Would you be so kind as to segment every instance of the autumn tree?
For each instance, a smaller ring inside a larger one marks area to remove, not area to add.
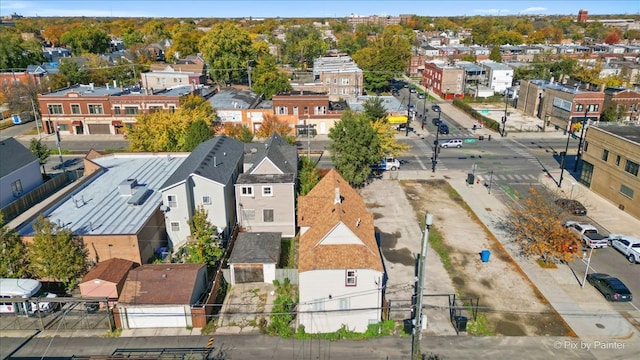
[[[320,180],[321,176],[320,172],[310,158],[305,156],[300,157],[299,166],[298,176],[299,182],[299,195],[303,196],[309,193],[313,188]]]
[[[40,215],[33,226],[35,234],[32,243],[28,245],[28,252],[27,256],[30,266],[30,271],[35,277],[45,279],[51,279],[61,282],[68,291],[74,288],[77,284],[79,278],[87,271],[87,252],[84,244],[80,238],[73,234],[72,230],[64,226],[60,226],[50,221],[46,218]]]
[[[271,114],[265,114],[259,129],[256,132],[256,136],[263,138],[267,138],[275,132],[279,134],[289,142],[290,140],[286,138],[290,137],[293,132],[293,129],[289,123],[280,120],[277,115]]]
[[[42,167],[43,174],[47,175],[46,174],[45,165],[49,157],[50,157],[51,151],[47,146],[47,145],[42,142],[41,139],[32,138],[30,142],[29,149],[38,159],[40,164]]]
[[[178,59],[183,58],[189,55],[197,55],[199,52],[199,43],[205,33],[197,30],[185,30],[180,31],[172,37],[172,44],[166,54],[166,59],[169,60],[174,61]]]
[[[205,264],[208,266],[214,266],[222,256],[224,252],[219,240],[216,226],[212,225],[208,218],[208,212],[201,204],[195,211],[189,223],[190,228],[191,238],[186,245],[186,253],[185,262],[190,263],[196,263]]]
[[[58,89],[66,87],[70,85],[87,83],[89,78],[89,74],[87,70],[81,69],[77,62],[68,59],[64,59],[60,62],[59,69],[59,73],[51,75],[51,84],[53,89]]]
[[[217,23],[201,40],[199,44],[199,48],[210,67],[210,73],[213,80],[223,84],[231,82],[239,83],[247,76],[247,60],[253,60],[253,54],[252,41],[248,32],[240,28],[231,22]]]
[[[621,37],[620,33],[616,31],[613,31],[609,33],[604,40],[605,43],[611,45],[612,45],[616,44],[620,42]]]
[[[508,205],[508,211],[502,223],[505,229],[511,236],[514,242],[519,245],[522,253],[527,256],[533,256],[548,262],[570,261],[578,250],[580,244],[579,240],[570,230],[563,226],[564,211],[556,206],[551,196],[542,194],[532,188],[530,196],[519,203]]]
[[[216,115],[209,102],[196,95],[191,95],[181,98],[180,108],[173,112],[167,111],[158,111],[148,114],[139,115],[134,126],[126,131],[131,151],[142,152],[185,151],[190,151],[202,142],[208,140],[213,134],[213,122]]]
[[[45,27],[41,33],[42,37],[49,43],[53,46],[57,46],[61,44],[61,40],[60,40],[62,36],[67,30],[66,26],[59,24],[52,24]]]
[[[480,45],[486,45],[490,44],[490,38],[494,31],[493,20],[488,17],[482,19],[472,27],[472,35],[473,43]]]
[[[42,53],[41,45],[37,39],[29,40],[27,41],[23,40],[20,34],[4,26],[0,28],[0,69],[10,69],[14,68],[23,69],[32,64],[39,64],[44,61],[44,57]]]
[[[254,135],[248,127],[247,125],[236,124],[232,123],[224,123],[224,131],[225,135],[240,141],[244,143],[249,143],[253,141]]]
[[[519,33],[515,31],[501,31],[496,33],[495,33],[490,36],[489,41],[495,45],[503,45],[507,44],[514,45],[519,45],[524,43],[524,37]]]
[[[4,221],[4,216],[0,211],[0,278],[21,278],[28,277],[29,273],[28,269],[27,252],[27,248],[20,238],[17,232],[9,227]]]
[[[372,127],[371,122],[364,113],[355,113],[349,110],[344,112],[341,118],[329,132],[331,159],[336,168],[344,178],[351,184],[357,186],[364,184],[371,173],[371,165],[377,162],[381,159],[381,152],[379,140],[376,130]]]

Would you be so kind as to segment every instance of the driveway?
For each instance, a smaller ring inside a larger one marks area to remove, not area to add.
[[[261,332],[261,324],[265,325],[268,320],[275,298],[275,287],[273,284],[259,283],[245,283],[232,286],[225,298],[223,306],[220,312],[217,326],[216,333],[221,334],[236,334],[257,333]]]

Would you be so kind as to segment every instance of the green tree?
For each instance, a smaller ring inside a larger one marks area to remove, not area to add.
[[[272,96],[282,92],[290,91],[292,89],[287,75],[278,69],[274,56],[266,56],[258,60],[257,66],[253,69],[252,84],[252,90],[259,94],[263,94],[266,100],[271,100]]]
[[[51,82],[52,88],[57,89],[63,88],[69,85],[80,84],[87,83],[89,78],[89,73],[85,70],[80,68],[76,62],[72,60],[67,59],[60,62],[59,71],[58,73],[51,76]]]
[[[201,40],[199,46],[204,58],[210,66],[210,73],[213,80],[223,84],[231,82],[239,83],[246,77],[247,60],[253,60],[253,50],[252,43],[249,33],[230,22],[217,23]]]
[[[51,151],[46,144],[42,143],[41,139],[37,139],[33,138],[30,143],[29,150],[38,158],[39,162],[42,167],[43,174],[47,175],[46,174],[45,165],[49,157],[50,157]]]
[[[381,152],[379,140],[376,132],[373,128],[370,121],[365,114],[361,113],[357,114],[347,110],[340,119],[329,132],[330,141],[329,146],[332,162],[343,177],[346,180],[351,184],[357,186],[364,184],[371,172],[371,165],[377,162],[381,159]]]
[[[183,147],[183,151],[190,152],[194,149],[201,143],[207,140],[212,138],[215,134],[212,127],[203,119],[196,119],[191,123],[187,129],[185,136],[185,144]]]
[[[494,61],[497,62],[502,62],[502,58],[499,45],[494,45],[491,50],[489,57],[489,59]]]
[[[309,157],[303,156],[300,159],[298,176],[300,189],[299,190],[299,195],[303,196],[309,193],[313,188],[320,180],[321,176],[320,172],[316,167]]]
[[[615,122],[620,121],[620,120],[625,118],[625,115],[626,116],[624,107],[619,105],[611,105],[602,112],[601,121],[611,122]]]
[[[123,45],[127,48],[131,47],[134,44],[139,44],[144,42],[144,35],[140,32],[135,29],[133,25],[128,25],[123,30],[122,36]]]
[[[266,330],[267,334],[276,335],[283,337],[290,337],[293,335],[293,331],[291,327],[291,323],[295,317],[295,302],[294,300],[296,296],[295,288],[291,283],[289,279],[285,278],[282,284],[277,280],[274,281],[276,297],[271,312],[270,321]]]
[[[370,97],[363,105],[364,113],[370,121],[374,121],[382,119],[386,121],[388,117],[388,113],[382,102],[381,98],[377,97]]]
[[[216,227],[209,222],[208,218],[208,212],[201,204],[195,211],[190,222],[191,240],[186,244],[187,254],[185,260],[188,263],[198,263],[207,264],[207,266],[214,266],[222,256],[224,251],[217,236]]]
[[[18,234],[15,230],[8,227],[4,222],[4,216],[0,211],[0,278],[21,278],[28,277],[29,273],[28,269],[27,252],[27,248],[21,240]]]
[[[45,60],[42,54],[41,46],[37,40],[24,41],[19,34],[2,26],[0,29],[0,69],[5,69],[5,70],[14,68],[19,69],[23,69],[32,64],[39,64]]]
[[[53,279],[62,283],[68,291],[72,290],[77,284],[79,278],[87,271],[87,261],[86,263],[87,252],[84,244],[81,239],[73,234],[72,230],[57,225],[40,215],[33,226],[35,233],[32,243],[28,245],[28,253],[27,258],[30,265],[30,271],[35,277],[45,279]]]
[[[302,25],[304,26],[291,27],[287,28],[286,37],[286,41],[283,47],[283,62],[295,66],[302,66],[312,64],[314,59],[324,55],[328,49],[328,45],[324,42],[318,29],[310,25]]]
[[[166,58],[173,61],[177,59],[183,58],[189,55],[195,55],[199,53],[199,42],[205,34],[204,32],[196,30],[181,30],[172,37],[172,45],[167,51]]]
[[[85,23],[81,26],[73,28],[62,35],[60,39],[62,43],[70,46],[73,54],[78,55],[86,53],[100,54],[108,51],[110,47],[110,39],[106,32],[88,23]]]
[[[501,31],[491,35],[489,41],[495,45],[503,45],[507,44],[514,45],[519,45],[524,43],[524,37],[519,33],[515,31]]]
[[[487,17],[488,18],[484,18],[472,27],[472,38],[474,43],[478,45],[486,45],[491,44],[489,40],[494,31],[494,26],[493,22],[491,18]]]

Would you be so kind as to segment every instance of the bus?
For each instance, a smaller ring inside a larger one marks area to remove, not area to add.
[[[29,298],[40,297],[50,298],[58,296],[51,293],[41,293],[42,284],[39,281],[31,279],[20,279],[0,278],[0,314],[9,314],[26,315],[40,311],[48,311],[53,310],[51,302],[37,302],[29,301]],[[15,302],[16,298],[23,298],[26,300],[19,302]],[[11,302],[6,299],[14,299]]]

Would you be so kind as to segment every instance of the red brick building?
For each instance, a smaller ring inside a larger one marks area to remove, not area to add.
[[[343,102],[333,102],[329,100],[329,95],[312,93],[296,92],[291,94],[277,95],[272,98],[274,114],[279,117],[284,116],[293,116],[297,125],[310,125],[315,126],[316,134],[327,134],[337,120],[339,120],[347,105]]]
[[[464,69],[457,67],[447,65],[443,63],[431,62],[427,62],[424,66],[425,68],[422,77],[422,85],[439,95],[441,97],[448,99],[452,99],[455,97],[462,97],[464,90]]]
[[[91,85],[76,85],[49,93],[38,95],[38,103],[42,118],[44,132],[48,134],[53,133],[57,127],[62,135],[79,134],[122,134],[127,126],[134,124],[138,115],[160,110],[172,111],[180,107],[180,98],[195,92],[195,87],[188,85],[155,91],[151,91],[143,88],[133,88],[95,87]]]

